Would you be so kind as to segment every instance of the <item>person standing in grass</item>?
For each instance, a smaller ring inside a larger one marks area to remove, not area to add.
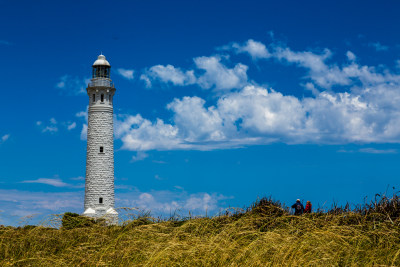
[[[291,207],[295,210],[294,215],[302,215],[304,212],[304,207],[302,203],[301,204],[300,199],[297,199],[295,205],[294,203]]]
[[[312,209],[312,205],[310,201],[308,201],[306,202],[306,206],[304,212],[305,213],[311,213]]]

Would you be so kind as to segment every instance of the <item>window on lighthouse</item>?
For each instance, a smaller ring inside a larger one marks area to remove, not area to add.
[[[104,94],[101,94],[101,102],[104,102]]]
[[[93,102],[95,102],[95,94],[93,94]]]
[[[100,153],[103,153],[104,151],[104,147],[102,146],[100,146]]]
[[[102,204],[103,202],[103,198],[100,197],[99,200],[99,204]]]

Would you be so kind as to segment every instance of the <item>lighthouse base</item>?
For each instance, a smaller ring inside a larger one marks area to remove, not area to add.
[[[118,213],[113,207],[107,209],[105,208],[98,208],[94,209],[90,208],[86,209],[84,213],[83,214],[84,216],[92,218],[96,220],[103,220],[105,221],[107,225],[117,225],[118,223]]]

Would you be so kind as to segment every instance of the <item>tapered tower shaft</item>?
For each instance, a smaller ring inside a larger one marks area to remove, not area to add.
[[[91,81],[87,87],[87,91],[89,98],[88,121],[87,142],[87,155],[86,170],[84,215],[95,218],[99,218],[103,217],[109,220],[113,223],[117,223],[118,215],[114,208],[115,203],[114,196],[114,155],[113,132],[113,97],[116,90],[110,78],[110,65],[104,56],[100,55],[93,65],[93,73]]]

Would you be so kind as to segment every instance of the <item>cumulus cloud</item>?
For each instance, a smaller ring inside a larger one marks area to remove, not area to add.
[[[273,142],[298,143],[337,143],[400,142],[400,75],[384,66],[375,67],[359,64],[353,52],[347,50],[345,63],[333,62],[332,50],[295,51],[286,46],[273,44],[267,46],[252,39],[242,44],[233,43],[230,49],[237,53],[247,53],[255,59],[273,60],[275,64],[294,65],[307,71],[306,77],[300,77],[300,86],[313,93],[311,97],[298,97],[284,94],[273,88],[258,85],[247,77],[248,66],[239,63],[235,64],[220,55],[198,57],[194,59],[194,70],[186,70],[170,65],[156,65],[146,70],[141,77],[150,87],[155,83],[166,83],[176,86],[197,85],[204,89],[212,89],[215,97],[210,104],[204,99],[197,96],[187,96],[175,99],[165,106],[172,112],[172,117],[166,120],[161,119],[149,120],[140,115],[120,114],[115,118],[115,138],[122,140],[122,149],[136,151],[188,149],[206,150],[228,148],[257,144],[267,144]],[[82,129],[82,139],[84,139],[87,129],[87,122]],[[132,161],[142,159],[144,154],[137,154]],[[87,117],[87,112],[80,115]]]
[[[363,87],[357,84],[348,92],[340,92],[324,91],[316,93],[314,97],[299,98],[283,94],[272,89],[254,85],[248,85],[240,90],[223,94],[217,101],[215,105],[208,106],[204,99],[197,97],[184,97],[180,99],[175,99],[166,106],[173,112],[172,123],[166,123],[160,119],[152,122],[138,115],[134,116],[128,115],[119,117],[116,126],[116,137],[121,139],[123,143],[122,148],[134,151],[184,149],[197,149],[202,150],[238,147],[242,145],[263,144],[274,142],[297,143],[305,143],[400,142],[400,108],[398,104],[400,100],[399,84],[394,82],[398,79],[391,74],[374,74],[371,69],[355,66],[351,75],[370,85]]]
[[[239,63],[234,66],[234,68],[229,68],[221,63],[221,58],[217,56],[213,56],[211,57],[199,57],[194,59],[195,64],[198,69],[204,71],[204,73],[198,77],[197,83],[201,87],[205,89],[213,88],[218,91],[227,90],[243,87],[248,81],[247,74],[248,66]]]
[[[184,71],[171,65],[164,66],[162,65],[156,65],[147,70],[140,78],[140,79],[145,81],[147,86],[151,87],[152,83],[151,80],[159,81],[163,83],[170,83],[176,86],[180,86],[189,85],[195,83],[196,79],[194,75],[194,71],[190,70],[188,71]]]
[[[236,53],[248,53],[251,57],[253,60],[269,58],[271,55],[266,47],[263,43],[249,39],[245,44],[241,45],[237,43],[233,43],[230,48],[233,48]]]
[[[387,67],[383,68],[381,66],[377,68],[373,66],[360,65],[355,62],[356,57],[352,52],[348,51],[346,54],[350,61],[340,66],[335,63],[328,63],[327,61],[331,59],[332,54],[330,50],[326,49],[321,53],[316,53],[309,51],[294,51],[287,47],[282,47],[276,46],[274,51],[273,56],[279,60],[298,65],[299,66],[308,70],[308,75],[304,78],[309,78],[315,85],[323,89],[330,89],[334,86],[340,86],[348,91],[354,90],[357,85],[362,89],[366,90],[368,87],[399,86],[400,76],[390,71]]]
[[[154,82],[169,84],[176,86],[184,86],[196,84],[204,89],[214,89],[218,91],[228,90],[243,87],[247,82],[247,73],[248,67],[240,63],[236,64],[232,69],[223,64],[220,56],[212,56],[210,57],[200,57],[194,58],[194,63],[197,70],[183,70],[170,65],[163,66],[159,65],[154,66],[147,70],[141,75],[140,79],[144,81],[147,87],[152,87]]]
[[[117,70],[118,74],[125,78],[129,80],[133,80],[134,78],[134,70],[128,69],[120,68],[118,69]]]
[[[221,140],[225,139],[222,127],[222,119],[215,107],[204,108],[205,101],[198,97],[185,97],[182,99],[176,99],[166,107],[174,112],[174,122],[179,130],[179,134],[185,137],[186,142],[194,142],[202,140]]]
[[[128,115],[119,117],[115,122],[115,137],[121,139],[123,143],[122,149],[125,149],[137,151],[141,151],[157,149],[167,150],[179,147],[184,149],[185,145],[180,143],[178,136],[178,128],[172,125],[166,124],[161,119],[157,119],[154,123],[139,115],[134,116]]]
[[[325,61],[330,58],[332,54],[329,49],[325,49],[322,53],[318,54],[308,51],[302,51],[300,52],[294,51],[287,47],[275,47],[274,53],[274,57],[279,60],[283,60],[289,63],[296,64],[309,70],[309,77],[319,86],[326,88],[330,88],[334,85],[346,85],[350,84],[350,80],[345,73],[342,72],[340,68],[336,65],[332,65],[328,66]]]

